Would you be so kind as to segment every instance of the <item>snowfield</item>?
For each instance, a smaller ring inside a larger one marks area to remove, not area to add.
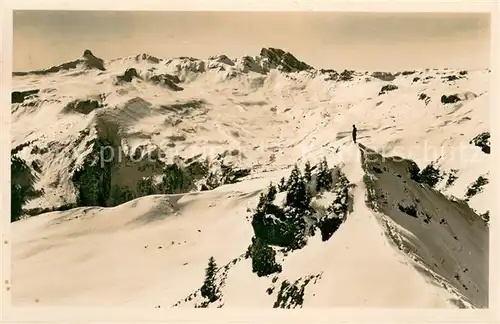
[[[105,61],[86,51],[82,58],[47,70],[13,73],[12,154],[21,166],[12,171],[12,182],[23,196],[22,209],[12,225],[12,303],[17,306],[117,306],[155,308],[183,307],[268,308],[367,307],[400,308],[488,308],[489,212],[493,195],[489,179],[491,167],[488,120],[490,71],[482,70],[425,69],[398,73],[318,70],[277,49],[263,49],[259,55],[233,59],[220,54],[206,59],[185,58],[157,58],[147,54]],[[299,201],[302,182],[312,196],[312,216],[306,216],[305,246],[289,248],[259,237],[254,221],[272,181],[279,190],[268,203],[283,209],[286,214],[264,212],[262,217],[273,224],[284,224],[302,217],[288,214],[291,199]],[[331,188],[315,189],[324,178],[321,163],[327,163]],[[341,220],[327,239],[322,223],[331,218]],[[211,276],[206,271],[211,256],[217,263]],[[356,124],[359,143],[352,142],[351,129]],[[206,296],[206,287],[214,287],[215,301]],[[304,169],[307,161],[313,167],[310,181]],[[258,276],[256,267],[266,267],[270,273]],[[270,271],[270,258],[282,269]],[[294,164],[301,172],[294,183]],[[280,179],[290,180],[287,188],[280,186]],[[134,159],[134,151],[145,155]]]

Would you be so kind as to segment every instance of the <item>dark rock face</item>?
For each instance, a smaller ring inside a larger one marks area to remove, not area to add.
[[[88,50],[85,50],[83,55],[85,67],[89,69],[95,69],[93,68],[103,71],[107,70],[104,67],[104,61],[100,58],[97,57],[93,55],[91,51],[87,49]]]
[[[384,85],[381,89],[379,93],[379,95],[385,94],[386,93],[390,91],[392,91],[398,89],[398,87],[397,86],[392,84],[387,84],[389,85]]]
[[[87,145],[92,150],[84,159],[83,164],[74,169],[71,178],[77,193],[76,205],[80,206],[110,206],[109,202],[111,194],[112,176],[113,172],[116,168],[117,158],[121,152],[118,124],[107,122],[103,119],[98,119],[95,128],[97,133],[97,137],[92,139]]]
[[[219,55],[216,59],[217,62],[225,64],[232,66],[236,65],[235,64],[228,56],[224,55]]]
[[[162,74],[160,75],[156,75],[150,78],[150,79],[153,83],[162,85],[174,91],[181,91],[184,89],[176,84],[181,82],[179,78],[176,76],[168,74]]]
[[[476,180],[476,181],[471,184],[467,189],[465,196],[466,197],[465,201],[469,201],[471,197],[472,197],[481,192],[485,189],[482,188],[489,183],[489,179],[484,176],[480,175]]]
[[[321,68],[320,73],[327,75],[326,76],[324,79],[324,81],[337,81],[339,78],[339,73],[336,71],[332,69],[322,69]]]
[[[35,90],[20,91],[16,91],[12,92],[11,97],[11,102],[12,104],[17,103],[23,103],[26,97],[37,94],[39,93],[39,89],[33,89]]]
[[[206,189],[212,189],[223,184],[234,183],[251,172],[244,173],[242,169],[234,169],[230,166],[222,165],[216,166],[218,171],[211,173],[214,169],[208,160],[203,161],[200,156],[185,160],[180,157],[173,164],[166,164],[161,158],[168,155],[158,147],[152,150],[147,145],[137,147],[133,152],[125,153],[121,145],[121,137],[118,123],[108,120],[104,114],[98,116],[94,127],[98,136],[90,138],[86,145],[90,151],[79,166],[73,168],[71,178],[77,194],[76,206],[115,206],[120,204],[145,195],[184,193],[199,188],[198,182],[203,181],[207,182]],[[161,180],[159,183],[154,179],[161,176]],[[90,136],[87,131],[83,136]]]
[[[130,68],[126,70],[123,75],[117,77],[118,79],[118,81],[127,82],[131,82],[133,78],[140,78],[140,76],[138,74],[136,69],[134,68]]]
[[[375,78],[380,79],[380,80],[389,82],[394,80],[395,78],[396,77],[392,74],[388,72],[373,72],[371,76]]]
[[[460,78],[455,75],[449,75],[447,76],[443,76],[442,79],[444,79],[448,81],[455,81],[459,79]]]
[[[63,112],[69,113],[70,112],[77,112],[86,115],[90,113],[94,110],[102,107],[101,103],[95,100],[91,100],[89,99],[87,100],[75,100],[69,103],[63,110]]]
[[[269,72],[269,67],[267,66],[262,67],[253,57],[247,56],[245,56],[241,59],[243,59],[243,65],[244,67],[243,72],[245,73],[249,71],[251,71],[262,74],[265,74]]]
[[[340,74],[339,79],[339,80],[344,81],[351,81],[353,79],[353,75],[355,71],[353,70],[345,70]]]
[[[281,49],[273,48],[261,48],[260,56],[268,58],[271,64],[282,67],[283,71],[287,72],[291,72],[309,70],[313,68],[304,62],[300,61],[290,53],[285,51]]]
[[[336,71],[332,69],[321,69],[320,72],[321,73],[326,75],[324,81],[342,81],[346,82],[351,80],[352,82],[355,71],[353,70],[345,70],[340,73],[340,74]]]
[[[453,94],[448,96],[446,95],[442,95],[441,99],[441,103],[446,104],[455,103],[461,101],[457,94]]]
[[[488,132],[484,132],[479,134],[470,141],[469,143],[474,145],[480,148],[484,153],[489,154],[491,153],[490,140],[490,133]]]
[[[147,61],[151,63],[158,64],[160,61],[161,60],[151,55],[144,53],[142,54],[138,54],[135,58],[136,61],[138,62],[142,60],[143,61]]]

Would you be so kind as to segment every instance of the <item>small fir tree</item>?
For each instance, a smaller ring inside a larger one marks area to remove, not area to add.
[[[332,188],[333,181],[330,170],[327,162],[325,157],[320,163],[318,168],[318,172],[316,184],[316,190],[317,192],[321,192],[323,190],[331,190]]]
[[[213,256],[209,258],[208,266],[205,271],[205,280],[201,289],[201,295],[205,298],[210,302],[213,302],[219,299],[219,297],[217,294],[217,288],[215,284],[215,274],[217,270],[217,265]]]
[[[307,190],[307,186],[296,164],[290,175],[287,186],[286,202],[286,206],[297,209],[297,211],[303,211],[308,210],[311,198]]]
[[[283,192],[286,191],[286,182],[285,177],[282,177],[278,185],[278,188],[279,192]]]
[[[311,172],[312,172],[310,163],[308,160],[305,165],[304,176],[305,180],[309,183],[311,181],[312,177]]]

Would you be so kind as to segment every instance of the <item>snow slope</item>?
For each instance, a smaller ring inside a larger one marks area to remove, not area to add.
[[[82,207],[39,215],[13,222],[12,299],[15,304],[171,307],[193,307],[202,301],[200,294],[208,258],[213,256],[220,267],[216,278],[223,296],[209,307],[273,307],[278,300],[280,287],[285,280],[304,286],[303,302],[298,307],[488,307],[488,226],[479,215],[488,211],[492,196],[488,184],[466,203],[453,201],[464,198],[468,187],[481,175],[489,176],[490,157],[468,141],[490,128],[487,123],[489,71],[422,70],[385,77],[385,81],[368,72],[343,73],[344,79],[333,72],[304,67],[286,57],[277,62],[263,52],[259,56],[231,59],[222,55],[203,60],[188,58],[158,59],[146,54],[104,62],[102,68],[88,64],[42,72],[14,74],[14,91],[40,90],[12,105],[12,148],[26,145],[15,154],[32,166],[34,161],[42,165],[36,173],[35,189],[44,191],[23,206],[27,211],[75,203],[78,192],[71,177],[90,155],[95,137],[115,140],[125,154],[144,144],[163,151],[168,164],[178,157],[220,159],[252,171],[238,182],[203,191],[193,187],[186,193],[148,195],[111,207]],[[289,175],[292,164],[317,163],[323,158],[342,169],[351,184],[352,210],[345,221],[326,243],[317,232],[302,249],[278,255],[283,272],[261,278],[252,272],[251,260],[244,256],[254,234],[250,219],[263,189]],[[368,150],[380,151],[385,157],[398,155],[416,162],[422,170],[431,161],[446,174],[434,189],[411,180],[403,164],[386,159],[376,162],[382,173],[376,173],[361,155]],[[142,176],[155,176],[156,161],[151,170],[123,159],[112,175],[112,183],[132,187]],[[417,201],[420,213],[415,217],[405,215],[397,206]],[[458,94],[462,101],[443,105],[441,95]],[[351,142],[350,129],[356,123],[360,147]],[[452,168],[457,178],[451,185],[444,185]],[[385,200],[373,195],[373,187],[385,194]],[[397,85],[397,90],[381,91],[386,84]],[[289,301],[279,307],[297,307]],[[427,224],[425,212],[433,219]],[[447,82],[448,75],[459,78]],[[372,180],[366,188],[366,176]]]

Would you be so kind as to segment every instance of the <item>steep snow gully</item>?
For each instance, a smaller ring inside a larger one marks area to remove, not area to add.
[[[397,73],[318,70],[279,49],[263,48],[259,55],[233,59],[221,54],[204,60],[186,57],[164,59],[145,54],[105,61],[86,50],[83,57],[45,70],[13,73],[11,175],[12,301],[15,306],[128,306],[148,308],[207,307],[313,308],[318,307],[455,308],[488,308],[489,203],[494,198],[488,180],[491,168],[488,116],[489,71],[477,70],[426,69]],[[358,144],[350,140],[350,129],[354,123],[358,129]],[[102,154],[103,150],[116,157],[110,159]]]

